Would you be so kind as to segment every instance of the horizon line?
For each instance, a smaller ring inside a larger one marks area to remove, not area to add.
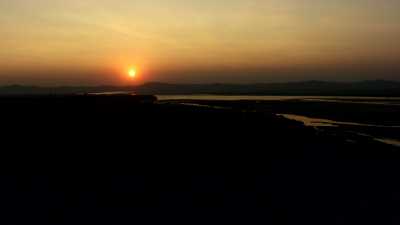
[[[139,84],[125,85],[109,84],[87,85],[45,85],[23,84],[0,84],[0,88],[9,87],[21,87],[42,88],[60,88],[83,87],[135,87],[147,85],[152,84],[175,85],[249,85],[272,84],[280,84],[303,83],[311,83],[315,82],[322,83],[340,83],[344,84],[349,83],[377,82],[400,83],[400,80],[378,79],[354,80],[355,81],[335,80],[320,80],[313,79],[309,80],[304,80],[272,82],[252,82],[240,83],[218,82],[208,82],[196,83],[198,82],[188,83],[172,82],[152,81],[146,82]]]

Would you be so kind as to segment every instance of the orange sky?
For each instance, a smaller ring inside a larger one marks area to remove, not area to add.
[[[320,0],[228,0],[213,1],[175,0],[134,1],[124,0],[14,0],[0,2],[0,84],[16,83],[50,85],[67,85],[126,84],[152,81],[205,83],[210,82],[260,82],[311,79],[345,80],[358,79],[400,79],[398,61],[400,54],[400,0],[334,0],[330,1]],[[127,72],[132,65],[137,68],[139,76],[135,82],[128,79]]]

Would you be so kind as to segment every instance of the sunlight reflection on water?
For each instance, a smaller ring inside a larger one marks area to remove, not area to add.
[[[307,126],[315,126],[313,127],[325,126],[336,127],[340,125],[359,126],[370,127],[391,128],[400,128],[400,126],[393,126],[381,125],[369,124],[361,123],[349,122],[345,122],[330,120],[326,119],[314,118],[303,116],[291,114],[277,114],[284,117],[288,119],[294,120],[302,122]]]
[[[390,126],[378,125],[366,124],[358,123],[346,122],[342,122],[324,119],[305,117],[307,116],[302,116],[291,114],[278,114],[276,115],[282,116],[288,119],[293,120],[295,120],[304,123],[305,126],[318,127],[339,127],[340,125],[357,126],[371,127],[388,128],[400,128],[400,126]],[[395,146],[400,147],[400,140],[389,139],[385,138],[376,138],[372,136],[364,134],[358,133],[359,135],[366,136],[370,137],[377,141],[387,144]]]
[[[337,96],[268,96],[256,95],[252,96],[248,95],[208,95],[157,95],[159,100],[212,100],[235,101],[239,100],[270,101],[298,100],[306,101],[327,102],[347,103],[368,104],[391,105],[400,105],[400,97],[371,97]]]

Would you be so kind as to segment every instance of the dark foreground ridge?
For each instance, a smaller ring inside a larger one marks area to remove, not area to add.
[[[327,134],[265,111],[246,110],[239,107],[200,107],[190,104],[144,101],[137,97],[120,95],[116,96],[80,96],[34,97],[0,97],[2,137],[2,174],[0,178],[0,196],[2,209],[1,224],[398,224],[400,220],[396,215],[400,208],[400,186],[397,178],[400,171],[398,148],[367,139],[348,141],[346,135],[339,133]]]

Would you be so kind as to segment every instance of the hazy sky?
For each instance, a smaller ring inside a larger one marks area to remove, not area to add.
[[[88,84],[129,84],[126,73],[130,66],[136,66],[139,76],[137,82],[155,81],[204,83],[213,82],[263,82],[311,79],[332,80],[379,79],[400,79],[400,10],[400,0],[124,0],[0,0],[0,84],[16,83],[53,85]]]

